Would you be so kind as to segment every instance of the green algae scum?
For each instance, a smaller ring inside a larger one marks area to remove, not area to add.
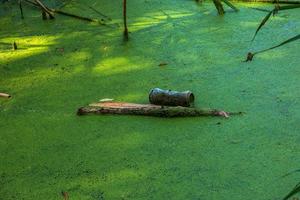
[[[281,10],[264,25],[252,41],[255,31],[263,18],[275,7],[271,4],[232,2],[238,9],[239,13],[224,5],[225,14],[221,17],[211,1],[198,2],[191,0],[127,0],[127,21],[129,40],[123,41],[123,0],[39,1],[52,8],[96,20],[90,22],[54,12],[55,19],[42,20],[41,9],[22,0],[23,20],[21,16],[18,0],[0,1],[0,93],[8,93],[12,98],[0,98],[0,200],[33,200],[37,199],[52,200],[62,199],[77,200],[127,200],[131,199],[212,200],[281,200],[300,182],[300,144],[300,39],[256,55],[251,62],[243,62],[248,52],[257,52],[277,45],[300,33],[300,9]],[[105,98],[112,98],[118,101],[147,104],[149,90],[156,87],[181,91],[192,90],[196,98],[194,103],[197,108],[210,108],[246,112],[241,116],[233,116],[227,119],[220,117],[203,117],[159,118],[143,116],[122,116],[116,115],[94,116],[76,116],[76,110],[80,107]]]

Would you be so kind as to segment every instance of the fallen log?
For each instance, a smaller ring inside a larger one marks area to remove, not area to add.
[[[164,117],[188,117],[211,116],[219,116],[227,118],[231,115],[244,114],[241,112],[228,112],[212,109],[214,110],[204,110],[195,108],[191,108],[178,106],[177,107],[161,106],[149,104],[140,104],[121,102],[102,102],[98,103],[93,103],[85,107],[78,108],[77,115],[86,115],[91,114],[104,115],[108,114],[127,115],[141,115],[145,116]]]
[[[10,98],[11,96],[11,95],[4,93],[0,93],[0,97],[6,98]]]

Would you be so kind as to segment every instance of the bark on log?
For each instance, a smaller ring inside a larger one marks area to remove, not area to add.
[[[194,108],[190,108],[178,106],[176,107],[161,106],[149,104],[139,104],[120,102],[105,102],[101,103],[93,103],[88,106],[79,108],[77,112],[78,115],[96,114],[99,115],[113,114],[122,115],[139,115],[159,117],[187,117],[210,116],[216,116],[229,117],[229,115],[242,114],[242,112],[231,113],[218,110],[205,110]]]
[[[10,98],[11,96],[11,95],[4,93],[0,93],[0,97],[6,98]]]

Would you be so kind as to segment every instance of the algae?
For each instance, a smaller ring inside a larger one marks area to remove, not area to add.
[[[99,15],[86,6],[92,6],[112,19],[110,28],[98,24],[82,22],[63,16],[57,16],[55,20],[42,21],[40,12],[23,4],[25,20],[21,20],[18,6],[8,3],[0,4],[0,91],[9,93],[14,97],[9,100],[0,100],[0,199],[62,199],[61,191],[68,192],[70,199],[206,199],[245,200],[282,198],[299,180],[299,174],[278,179],[282,175],[299,168],[300,158],[299,134],[300,106],[299,101],[300,93],[299,41],[259,55],[250,63],[242,63],[247,52],[263,49],[280,43],[283,38],[289,38],[300,32],[299,11],[295,10],[280,14],[271,20],[251,44],[251,38],[265,13],[250,9],[251,5],[270,10],[270,5],[248,4],[243,3],[235,4],[241,12],[228,12],[222,17],[218,16],[213,4],[209,2],[198,4],[192,1],[155,0],[151,1],[128,0],[128,26],[131,40],[124,45],[122,33],[122,1],[86,1],[70,1],[63,6],[64,10],[98,19]],[[218,108],[226,110],[240,110],[248,113],[242,117],[234,117],[229,120],[216,118],[194,118],[160,119],[148,117],[100,116],[79,118],[75,111],[81,106],[102,98],[113,98],[120,101],[147,103],[149,89],[156,87],[167,88],[181,91],[192,90],[196,97],[195,104],[201,108]],[[12,52],[11,45],[15,41],[18,45],[18,50]],[[169,63],[163,67],[157,66],[163,62]]]

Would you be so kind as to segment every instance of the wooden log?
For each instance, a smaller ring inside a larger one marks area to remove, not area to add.
[[[11,96],[11,95],[4,93],[0,93],[0,97],[6,98],[10,98]]]
[[[161,106],[149,104],[140,104],[121,102],[101,102],[99,103],[93,103],[88,106],[79,108],[77,112],[78,115],[86,115],[90,114],[105,115],[109,114],[126,115],[141,115],[145,116],[164,117],[188,117],[211,116],[217,116],[226,117],[226,119],[230,115],[242,114],[242,112],[226,112],[218,110],[204,110],[195,108],[191,108],[178,106],[177,107]]]

